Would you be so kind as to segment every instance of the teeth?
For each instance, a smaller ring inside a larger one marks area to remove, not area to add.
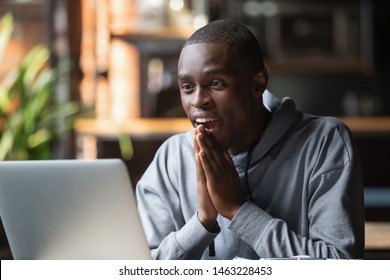
[[[211,118],[197,118],[194,120],[198,123],[205,123],[216,120],[217,119]]]

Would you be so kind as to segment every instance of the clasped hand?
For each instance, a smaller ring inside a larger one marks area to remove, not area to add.
[[[240,190],[240,181],[232,160],[228,152],[223,150],[212,134],[207,131],[203,125],[200,125],[194,129],[194,145],[195,153],[199,204],[198,215],[199,219],[206,229],[212,231],[216,224],[217,215],[219,214],[231,220],[246,200]]]

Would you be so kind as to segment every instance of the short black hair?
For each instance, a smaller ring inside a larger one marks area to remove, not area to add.
[[[221,19],[209,23],[196,31],[188,38],[184,46],[200,43],[225,44],[230,46],[234,51],[236,57],[247,70],[251,70],[255,73],[265,68],[262,49],[255,35],[244,25],[234,21]]]

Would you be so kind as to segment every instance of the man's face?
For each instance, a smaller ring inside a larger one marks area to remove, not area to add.
[[[254,120],[253,113],[255,110],[259,110],[258,101],[254,96],[254,81],[253,76],[247,74],[232,55],[229,47],[222,44],[198,43],[184,47],[180,56],[178,66],[178,80],[183,108],[194,127],[202,123],[214,136],[224,150],[228,149],[232,151],[242,149],[240,143],[245,136],[252,133]]]

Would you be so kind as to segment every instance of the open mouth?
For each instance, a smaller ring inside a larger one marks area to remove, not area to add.
[[[212,132],[213,130],[217,129],[220,123],[221,122],[217,119],[213,118],[197,118],[196,117],[195,122],[197,125],[203,124],[206,129]]]

